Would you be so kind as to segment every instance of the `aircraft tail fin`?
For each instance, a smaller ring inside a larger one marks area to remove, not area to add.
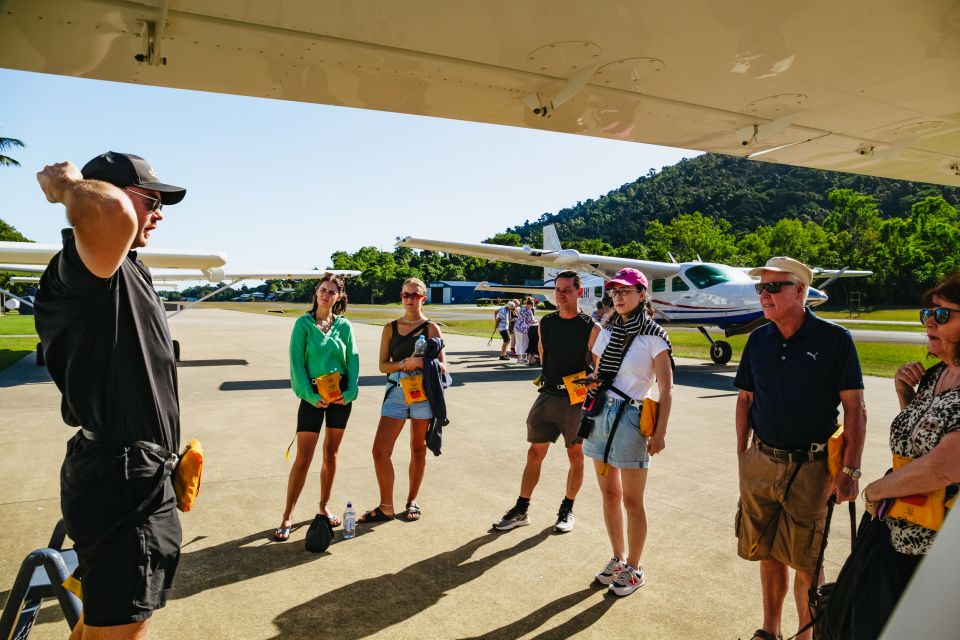
[[[542,231],[543,235],[543,248],[550,251],[560,251],[562,247],[561,246],[556,228],[552,223],[543,227]]]

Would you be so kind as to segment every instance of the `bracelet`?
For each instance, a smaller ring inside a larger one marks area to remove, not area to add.
[[[873,506],[875,503],[869,500],[869,499],[866,494],[867,487],[866,489],[866,487],[861,491],[861,496],[865,504],[868,505]]]
[[[406,358],[405,358],[401,360],[399,364],[399,371],[405,371],[404,365],[406,360]]]

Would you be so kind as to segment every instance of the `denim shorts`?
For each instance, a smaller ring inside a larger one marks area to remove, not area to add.
[[[639,424],[640,411],[635,407],[627,406],[624,410],[614,436],[608,459],[609,465],[618,468],[650,468],[650,456],[647,450],[648,439],[640,433]],[[593,419],[594,425],[588,438],[584,439],[583,452],[585,456],[602,461],[613,423],[620,407],[625,401],[618,397],[607,397],[603,399],[604,405],[600,414]]]
[[[399,383],[399,378],[422,374],[418,371],[408,373],[400,371],[389,374],[385,392],[385,396],[381,410],[381,416],[404,420],[409,418],[427,420],[433,417],[429,401],[425,401],[409,405],[406,404],[403,390]]]

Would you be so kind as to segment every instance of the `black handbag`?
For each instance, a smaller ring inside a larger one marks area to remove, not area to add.
[[[327,516],[317,514],[310,525],[305,538],[305,547],[307,551],[315,553],[321,553],[325,552],[333,540],[334,532]]]

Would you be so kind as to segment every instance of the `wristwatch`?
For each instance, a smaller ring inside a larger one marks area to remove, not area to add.
[[[852,468],[844,466],[841,470],[843,473],[849,476],[854,479],[860,479],[862,474],[860,468]]]

